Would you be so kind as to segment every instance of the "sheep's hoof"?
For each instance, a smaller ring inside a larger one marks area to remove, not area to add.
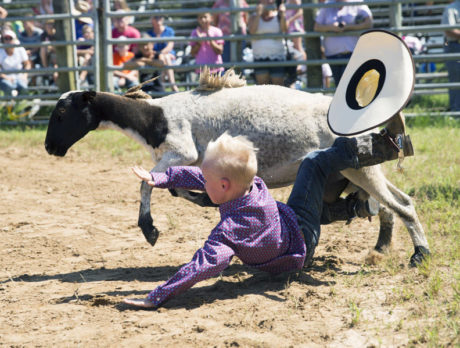
[[[376,265],[380,263],[383,259],[384,258],[384,254],[383,250],[379,250],[375,249],[374,250],[370,250],[368,254],[365,259],[365,263],[368,265]]]
[[[138,224],[138,225],[141,229],[143,233],[145,238],[150,245],[154,246],[159,236],[159,230],[154,226],[153,225],[153,221],[150,217],[150,219],[139,219]]]
[[[419,265],[430,255],[430,251],[426,248],[422,246],[416,246],[415,248],[415,252],[411,257],[410,262],[410,266],[412,267],[416,267]]]

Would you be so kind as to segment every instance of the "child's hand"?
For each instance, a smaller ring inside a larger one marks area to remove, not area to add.
[[[123,300],[124,303],[135,306],[135,307],[146,308],[153,308],[157,307],[152,302],[147,299],[129,299],[127,298]]]
[[[155,186],[155,184],[150,173],[142,167],[135,166],[131,168],[133,172],[137,177],[146,182],[147,182],[147,184],[151,186]]]

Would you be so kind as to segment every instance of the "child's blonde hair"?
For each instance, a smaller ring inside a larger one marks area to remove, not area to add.
[[[204,155],[203,163],[210,164],[222,174],[226,176],[230,179],[234,180],[243,185],[250,185],[252,182],[257,172],[257,163],[256,152],[259,150],[253,146],[255,145],[244,136],[231,137],[226,131],[214,141],[209,142]]]

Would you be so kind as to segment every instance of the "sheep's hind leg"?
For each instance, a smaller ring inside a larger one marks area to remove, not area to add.
[[[375,248],[378,251],[384,251],[390,247],[394,220],[393,213],[396,213],[403,221],[409,233],[413,243],[415,251],[410,260],[410,266],[418,266],[430,253],[428,245],[423,228],[418,218],[411,198],[405,194],[387,180],[379,166],[375,166],[359,169],[361,170],[347,169],[341,173],[356,185],[358,185],[385,206],[387,210],[383,208],[379,214],[381,226],[379,234],[379,238]]]
[[[383,253],[389,250],[391,246],[393,227],[394,229],[394,213],[383,205],[380,205],[379,214],[378,213],[380,225],[378,240],[374,248],[378,252]]]

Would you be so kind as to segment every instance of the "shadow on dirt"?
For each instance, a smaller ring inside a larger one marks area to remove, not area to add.
[[[332,270],[340,272],[340,263],[336,262],[336,256],[326,257],[322,256],[314,259],[313,265],[299,272],[288,272],[277,275],[273,275],[239,264],[233,264],[225,270],[217,282],[209,286],[198,286],[190,289],[184,294],[170,300],[162,307],[168,309],[177,309],[181,308],[192,309],[221,300],[227,300],[251,294],[258,294],[275,301],[283,302],[287,300],[283,294],[292,282],[312,286],[333,286],[335,282],[319,280],[313,276]],[[105,268],[89,269],[67,273],[48,275],[44,274],[36,275],[26,274],[5,280],[0,283],[17,282],[43,282],[51,280],[57,280],[62,282],[79,283],[109,281],[132,281],[154,283],[167,280],[177,271],[179,267],[167,266],[154,267],[120,268],[109,269]],[[71,296],[59,298],[52,302],[59,304],[74,302],[95,306],[106,305],[114,306],[121,311],[138,309],[120,302],[116,298],[125,297],[145,297],[149,291],[141,290],[117,290],[95,294],[80,294],[76,292]]]

